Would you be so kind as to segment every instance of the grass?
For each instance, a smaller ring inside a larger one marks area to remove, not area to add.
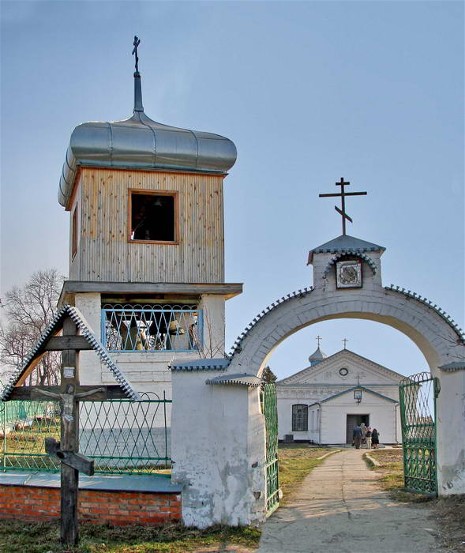
[[[380,466],[377,466],[372,465],[372,468],[380,473],[380,483],[384,489],[394,494],[402,490],[404,485],[403,476],[403,454],[401,448],[396,448],[392,449],[373,449],[369,451],[368,455],[376,461]]]
[[[321,457],[330,451],[326,448],[313,447],[306,444],[280,444],[278,453],[279,463],[279,480],[281,489],[283,493],[283,498],[280,504],[285,504],[289,498],[291,490],[309,474],[311,470],[323,462]]]
[[[124,527],[114,527],[85,524],[80,524],[80,542],[78,548],[64,549],[59,543],[59,523],[26,524],[14,521],[0,521],[0,551],[7,553],[76,553],[191,553],[206,549],[221,549],[228,545],[235,545],[253,551],[258,547],[261,531],[256,528],[215,526],[205,530],[189,529],[180,524],[165,525],[157,527],[128,526]]]
[[[399,501],[420,503],[430,501],[431,497],[427,495],[404,490],[403,459],[403,453],[402,448],[393,448],[391,449],[382,449],[370,450],[369,455],[379,463],[379,467],[373,467],[380,475],[380,483],[383,488],[390,493],[391,497]]]

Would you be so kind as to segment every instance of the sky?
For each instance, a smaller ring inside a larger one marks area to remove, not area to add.
[[[244,282],[244,293],[226,303],[226,351],[253,318],[276,299],[312,284],[312,269],[307,264],[308,251],[342,234],[334,198],[319,199],[318,194],[337,192],[335,184],[342,177],[351,183],[348,191],[367,191],[367,195],[347,199],[347,210],[354,223],[348,223],[347,234],[386,247],[382,260],[382,284],[403,286],[437,303],[464,329],[464,4],[460,1],[208,1],[0,1],[1,34],[1,298],[13,285],[23,285],[36,270],[54,268],[67,276],[69,215],[57,202],[58,184],[71,132],[80,122],[121,120],[132,115],[134,58],[131,54],[134,34],[140,37],[139,58],[145,114],[163,124],[222,134],[235,142],[239,158],[225,180],[225,246],[226,282]],[[321,322],[299,331],[278,347],[268,363],[280,379],[306,367],[320,335],[322,350],[328,355],[338,352],[347,338],[347,348],[407,376],[428,369],[423,355],[407,337],[388,326],[353,319]]]

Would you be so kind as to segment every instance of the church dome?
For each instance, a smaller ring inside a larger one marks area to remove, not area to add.
[[[319,345],[317,349],[311,356],[310,354],[309,358],[308,358],[311,365],[312,366],[317,364],[324,360],[327,356],[324,352],[321,351]]]
[[[90,167],[117,168],[147,170],[153,169],[221,174],[226,174],[236,161],[237,151],[233,141],[220,135],[174,127],[155,122],[145,114],[142,104],[141,81],[140,75],[137,70],[134,74],[135,83],[134,108],[133,116],[126,120],[110,122],[87,122],[76,127],[71,136],[59,185],[58,201],[66,208],[72,195],[75,176],[80,166]]]

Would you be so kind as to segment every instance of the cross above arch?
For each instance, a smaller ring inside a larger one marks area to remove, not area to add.
[[[335,206],[335,210],[341,215],[342,219],[342,231],[343,235],[346,235],[346,220],[353,222],[352,218],[346,213],[345,202],[346,196],[367,195],[367,191],[361,192],[346,192],[344,187],[350,185],[350,182],[346,181],[341,177],[340,181],[335,183],[336,185],[341,187],[341,191],[338,193],[319,194],[319,197],[341,197],[341,209]]]

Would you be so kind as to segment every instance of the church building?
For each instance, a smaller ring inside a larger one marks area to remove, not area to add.
[[[325,445],[330,444],[352,444],[352,431],[355,426],[362,423],[377,429],[380,434],[380,443],[395,444],[401,442],[401,431],[399,407],[399,383],[404,377],[398,373],[345,348],[328,357],[323,353],[318,345],[317,349],[309,358],[310,366],[276,383],[277,392],[279,439],[286,442],[302,441]]]

